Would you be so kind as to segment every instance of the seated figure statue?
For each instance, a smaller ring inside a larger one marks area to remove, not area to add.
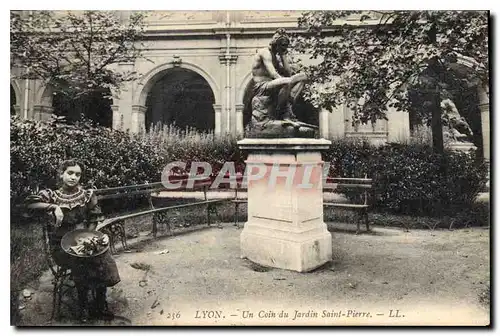
[[[300,95],[307,77],[304,73],[293,74],[287,50],[290,42],[289,37],[283,29],[279,29],[275,34],[269,46],[258,50],[253,62],[252,75],[253,82],[251,103],[252,111],[252,116],[247,136],[254,137],[279,137],[312,136],[318,127],[298,121],[293,112],[292,105]]]
[[[451,99],[446,98],[441,101],[441,107],[443,111],[443,125],[447,130],[445,128],[445,136],[456,142],[471,142],[472,140],[473,133],[469,125],[466,121],[465,118],[460,115],[455,105]]]

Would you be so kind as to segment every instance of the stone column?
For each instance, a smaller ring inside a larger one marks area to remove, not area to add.
[[[237,104],[236,107],[236,135],[241,136],[239,135],[243,135],[244,131],[243,115],[243,111],[244,105],[242,104]]]
[[[236,75],[236,65],[238,57],[237,55],[231,55],[230,62],[230,71],[231,75],[230,90],[231,100],[230,98],[231,104],[230,102],[231,110],[230,108],[231,114],[229,132],[233,135],[241,134],[239,125],[237,101]]]
[[[344,109],[344,105],[335,107],[331,113],[329,111],[329,134],[330,138],[343,138],[345,134],[345,128],[346,118]]]
[[[120,92],[119,97],[116,101],[115,105],[117,104],[120,115],[121,120],[123,120],[122,125],[122,130],[126,131],[127,130],[134,132],[133,119],[133,106],[134,104],[133,99],[135,87],[137,87],[135,82],[125,82]],[[120,71],[134,71],[134,66],[130,63],[122,63],[118,65]],[[142,89],[142,86],[139,86],[139,89]]]
[[[40,121],[47,121],[51,119],[51,116],[53,111],[53,107],[49,106],[40,105],[36,105],[33,109],[34,113],[34,119]]]
[[[483,142],[483,149],[484,157],[485,161],[490,162],[490,115],[489,108],[490,110],[489,101],[489,89],[486,85],[485,87],[479,86],[478,90],[479,102],[479,108],[481,116],[481,127]]]
[[[284,138],[282,139],[245,139],[238,142],[240,148],[248,152],[246,176],[248,177],[248,219],[240,236],[241,248],[241,257],[245,257],[261,265],[303,272],[311,271],[332,259],[332,238],[323,220],[323,197],[322,176],[323,164],[320,151],[328,148],[332,142],[324,139],[312,139]],[[249,175],[257,175],[262,168],[262,178],[250,178]],[[285,177],[286,173],[291,171],[291,176]]]
[[[124,125],[123,115],[121,113],[118,105],[111,105],[112,113],[112,128],[115,130],[122,130]]]
[[[222,134],[222,116],[221,109],[222,111],[222,106],[218,104],[213,104],[213,106],[215,114],[215,128],[214,132],[215,136],[221,136]]]
[[[21,118],[24,119],[37,118],[33,115],[34,113],[34,107],[30,112],[30,104],[32,107],[33,101],[34,103],[33,88],[32,90],[33,84],[29,79],[24,79],[22,85],[21,84],[22,89],[21,102]]]
[[[329,111],[325,109],[321,109],[319,112],[319,133],[321,138],[329,138],[329,121],[330,113]]]
[[[145,130],[145,115],[147,108],[146,106],[138,105],[134,105],[133,104],[132,109],[131,128],[130,128],[133,133],[137,133],[144,132]]]
[[[225,89],[223,94],[222,117],[221,131],[224,133],[233,133],[234,126],[234,122],[235,108],[235,103],[233,91],[236,91],[233,89],[234,77],[234,71],[230,70],[235,67],[233,66],[236,62],[237,58],[237,55],[225,54],[219,56],[219,60],[221,64],[225,66],[225,74],[226,74],[224,82],[225,84]]]
[[[404,142],[409,140],[410,136],[409,117],[409,113],[405,111],[399,111],[392,107],[388,107],[387,116],[388,120],[387,125],[387,133],[388,131],[387,140],[389,142]]]

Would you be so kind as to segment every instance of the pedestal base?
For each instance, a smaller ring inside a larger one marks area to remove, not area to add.
[[[476,150],[477,148],[473,143],[467,142],[453,142],[448,144],[448,147],[453,150],[457,151],[468,152],[471,150]]]
[[[323,162],[321,158],[321,150],[327,149],[331,142],[323,139],[307,139],[291,138],[289,139],[246,139],[238,142],[241,149],[248,150],[247,172],[259,166],[265,171],[261,177],[248,183],[248,221],[245,225],[240,237],[241,247],[241,255],[256,263],[266,266],[303,272],[311,271],[332,259],[332,237],[323,220]]]
[[[240,237],[241,247],[241,256],[259,264],[266,266],[303,272],[310,271],[330,261],[332,257],[332,235],[326,230],[314,230],[313,234],[304,233],[300,234],[287,233],[283,231],[278,233],[274,230],[250,223],[246,223],[243,231]]]

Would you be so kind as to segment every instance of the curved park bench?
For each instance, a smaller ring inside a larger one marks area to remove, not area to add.
[[[360,223],[364,222],[366,226],[366,230],[370,232],[368,217],[368,211],[370,207],[369,200],[369,192],[372,188],[372,179],[368,178],[365,175],[365,178],[347,178],[339,177],[329,178],[325,181],[329,183],[323,187],[324,192],[332,192],[343,193],[348,192],[355,202],[351,203],[329,202],[322,203],[326,207],[330,207],[356,211],[359,216],[357,222],[357,227],[356,234],[360,233]],[[327,185],[329,184],[334,185],[332,186]]]
[[[186,189],[187,176],[178,176],[170,181],[179,181],[182,185],[180,189],[174,191],[184,191],[189,192],[202,191],[204,195],[204,200],[189,203],[158,208],[154,206],[153,197],[158,196],[160,192],[168,192],[164,185],[160,182],[138,185],[101,189],[95,190],[98,200],[113,199],[117,199],[137,195],[142,195],[147,196],[150,208],[147,210],[143,210],[128,214],[106,219],[99,224],[96,229],[105,233],[110,237],[110,249],[112,253],[116,253],[115,245],[119,240],[125,250],[128,250],[127,239],[125,232],[125,222],[130,219],[137,218],[144,216],[152,216],[151,225],[151,233],[155,238],[158,233],[158,228],[160,225],[166,227],[168,232],[172,232],[172,228],[170,220],[169,211],[198,206],[204,206],[206,209],[206,224],[210,226],[210,214],[214,212],[214,208],[217,203],[226,202],[232,198],[225,198],[213,200],[208,200],[207,196],[207,192],[212,182],[210,178],[203,180],[199,180],[195,182],[193,188]]]
[[[368,219],[368,211],[370,207],[369,202],[369,192],[372,188],[372,179],[368,178],[365,175],[365,178],[344,178],[338,177],[332,178],[330,177],[325,180],[329,185],[324,183],[323,190],[325,192],[349,192],[350,194],[354,193],[355,203],[337,202],[323,202],[324,207],[331,207],[352,210],[358,212],[359,216],[357,223],[357,229],[356,234],[360,233],[360,224],[362,221],[365,223],[367,231],[370,231]],[[241,187],[241,179],[238,179],[238,183],[235,192],[234,197],[231,201],[234,205],[235,209],[234,216],[234,225],[238,227],[238,217],[239,205],[248,203],[247,199],[240,196],[242,192],[247,192],[247,188]]]

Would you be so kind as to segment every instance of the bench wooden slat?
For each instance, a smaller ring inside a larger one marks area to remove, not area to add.
[[[340,188],[365,189],[371,189],[373,185],[369,184],[347,184],[339,183],[335,185],[335,188]],[[326,188],[329,189],[331,188]]]
[[[370,178],[347,178],[333,177],[329,177],[325,179],[329,181],[338,181],[336,180],[343,181],[351,181],[368,182],[372,182],[372,179]]]
[[[162,182],[156,182],[154,183],[138,185],[133,185],[117,187],[113,187],[100,189],[96,189],[95,192],[97,194],[104,194],[112,192],[122,192],[120,191],[126,192],[129,190],[147,189],[164,188]]]
[[[107,219],[102,223],[97,226],[96,230],[99,230],[115,222],[124,220],[154,213],[164,211],[182,208],[193,206],[196,206],[208,204],[212,204],[226,201],[232,198],[222,198],[224,199],[211,200],[191,203],[165,207],[152,209],[150,210],[146,210],[139,212],[116,217],[115,218]]]
[[[209,183],[204,182],[202,183],[196,184],[191,188],[187,188],[183,186],[177,189],[169,189],[164,187],[161,183],[156,187],[152,188],[132,189],[114,189],[114,193],[108,192],[109,190],[106,189],[107,192],[102,192],[100,189],[96,194],[98,200],[112,199],[125,197],[130,196],[143,194],[173,191],[176,192],[180,191],[184,192],[199,191],[203,191],[205,187],[211,186]]]
[[[355,204],[337,203],[323,203],[324,206],[342,207],[347,208],[368,208],[369,206],[370,205],[360,204]]]
[[[111,194],[99,195],[97,197],[98,200],[111,199],[119,198],[136,195],[145,194],[149,194],[155,191],[153,190],[148,190],[140,190],[128,192],[119,193],[115,194]]]

